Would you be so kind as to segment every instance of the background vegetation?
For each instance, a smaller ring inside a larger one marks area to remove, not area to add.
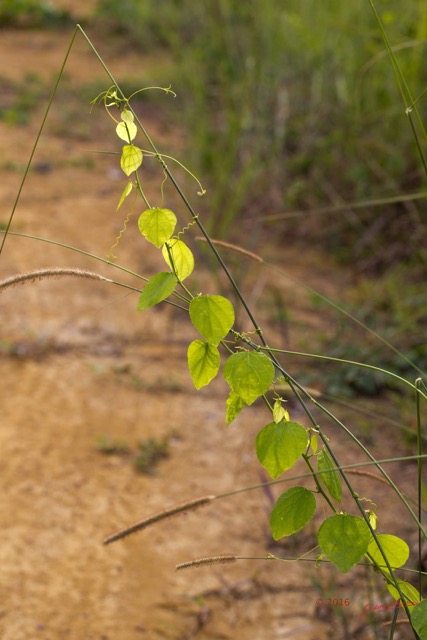
[[[372,324],[421,369],[427,361],[425,298],[424,283],[427,263],[426,180],[416,143],[378,25],[366,0],[319,2],[315,0],[267,0],[263,3],[208,0],[195,6],[187,0],[127,1],[119,6],[110,0],[99,0],[99,15],[109,29],[126,35],[138,47],[147,51],[165,50],[171,54],[173,70],[165,68],[165,82],[172,80],[180,102],[176,112],[188,131],[190,164],[212,187],[204,207],[209,211],[208,231],[216,238],[232,238],[253,249],[274,236],[279,242],[321,246],[337,261],[353,268],[356,286],[343,305],[362,320]],[[427,33],[427,6],[422,1],[409,3],[404,12],[397,0],[379,0],[376,5],[409,90],[416,99],[427,86],[427,71],[423,62]],[[371,344],[361,354],[359,333],[350,328],[343,337],[340,327],[332,340],[334,351],[340,356],[351,347],[361,359],[368,351],[377,364],[400,367],[400,360],[371,353]],[[376,390],[382,386],[370,380],[359,389]],[[425,114],[425,101],[422,97],[417,107]],[[403,302],[401,292],[407,287],[408,294]],[[425,147],[422,130],[418,133]]]
[[[421,370],[427,366],[425,274],[427,261],[426,178],[414,137],[378,25],[367,0],[355,0],[349,4],[334,0],[325,5],[314,0],[271,0],[236,3],[231,0],[209,0],[195,5],[187,0],[126,0],[119,4],[111,0],[99,0],[91,28],[102,34],[111,47],[128,46],[158,56],[156,83],[172,84],[178,94],[175,111],[167,111],[186,132],[188,165],[207,183],[209,196],[201,202],[209,233],[214,237],[232,240],[266,255],[272,246],[298,244],[308,251],[313,243],[354,272],[354,286],[342,294],[340,305],[386,338]],[[413,0],[403,11],[397,0],[379,0],[375,4],[408,87],[423,117],[427,71],[423,61],[427,32],[427,5]],[[338,357],[348,356],[396,370],[413,378],[413,367],[389,351],[374,345],[357,326],[341,323],[337,315],[332,333],[320,338],[325,351]],[[50,3],[37,0],[3,1],[0,6],[0,26],[32,27],[66,24],[70,16]],[[0,105],[0,117],[12,125],[25,122],[44,94],[39,77],[31,76],[20,86],[6,82]],[[355,379],[336,373],[331,376],[330,390],[341,393],[377,393],[385,387],[378,377],[358,371]],[[144,94],[160,115],[165,101],[154,94]],[[425,150],[425,138],[421,123],[417,138]],[[91,86],[86,95],[95,94]]]

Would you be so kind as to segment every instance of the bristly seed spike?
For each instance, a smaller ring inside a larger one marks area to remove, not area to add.
[[[116,533],[111,535],[104,539],[103,544],[105,545],[109,544],[143,529],[159,521],[177,514],[189,511],[205,505],[214,500],[216,496],[212,495],[209,495],[166,509],[144,519]]]

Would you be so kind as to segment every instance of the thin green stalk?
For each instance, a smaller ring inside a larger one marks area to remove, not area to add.
[[[291,276],[282,269],[271,263],[266,260],[261,256],[238,246],[230,243],[216,240],[212,240],[213,243],[242,254],[266,266],[288,280],[296,284],[318,298],[362,328],[376,339],[381,342],[408,364],[416,371],[422,375],[427,375],[427,373],[418,367],[415,363],[380,334],[371,328],[362,321],[332,300],[315,289],[307,285],[295,277]],[[264,340],[263,345],[266,346]],[[198,240],[203,239],[199,237]]]
[[[418,491],[418,518],[421,522],[422,510],[422,461],[419,456],[422,456],[423,447],[421,431],[421,418],[420,395],[420,389],[422,381],[421,379],[417,379],[415,383],[416,389],[416,409],[417,431],[417,451],[418,457],[417,461]],[[418,566],[420,571],[419,578],[419,585],[418,589],[421,594],[422,587],[422,578],[421,574],[422,558],[422,535],[420,529],[418,531]]]
[[[269,351],[302,357],[312,358],[327,361],[340,363],[363,368],[378,372],[391,377],[408,386],[413,390],[415,390],[427,401],[427,394],[423,393],[417,386],[406,379],[395,373],[377,366],[355,361],[323,355],[295,351],[283,349],[278,349],[269,347]],[[242,339],[246,342],[252,342],[243,338]],[[264,346],[259,349],[265,350]]]
[[[76,26],[70,42],[57,79],[56,81],[46,109],[39,129],[37,134],[19,187],[12,208],[0,247],[0,256],[3,250],[21,195],[23,189],[30,170],[31,164],[34,156],[49,113],[63,74],[70,53],[78,30]]]
[[[215,495],[215,499],[227,498],[236,495],[250,491],[294,481],[313,477],[311,473],[305,473],[291,476],[288,476],[278,479],[230,490],[230,491]],[[318,474],[327,473],[331,471],[339,471],[339,469],[348,470],[354,470],[376,465],[377,464],[385,464],[397,462],[412,462],[418,459],[418,455],[413,455],[411,456],[402,456],[390,458],[386,458],[374,461],[370,460],[364,462],[354,463],[317,471]],[[427,458],[427,453],[421,456],[423,460]]]
[[[409,117],[410,123],[417,147],[421,162],[423,166],[425,174],[427,175],[427,163],[416,132],[412,119],[411,112],[415,113],[418,123],[425,138],[427,138],[426,132],[423,121],[407,84],[404,76],[401,71],[396,57],[388,38],[387,34],[380,17],[377,11],[373,0],[368,0],[376,20],[384,42],[401,96],[406,112]]]
[[[196,213],[184,193],[167,166],[156,146],[138,117],[129,106],[141,131],[154,153],[158,158],[163,169],[169,178],[190,214],[194,222],[198,225],[199,229],[203,235],[232,286],[241,303],[245,309],[257,333],[260,337],[266,347],[267,346],[263,337],[262,332],[253,315],[245,299],[231,273],[214,245]],[[80,25],[76,25],[92,50],[103,67],[109,78],[123,97],[125,97],[119,85],[104,62],[91,41]]]
[[[383,206],[391,204],[410,202],[417,200],[422,200],[427,198],[427,192],[415,192],[417,193],[405,194],[383,198],[376,198],[361,200],[354,202],[346,202],[336,205],[322,207],[314,209],[290,211],[285,213],[271,214],[263,216],[263,221],[270,222],[296,217],[334,213],[338,213],[350,209],[364,209],[368,207],[372,207]]]

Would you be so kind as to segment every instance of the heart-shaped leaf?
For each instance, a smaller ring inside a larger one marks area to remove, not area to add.
[[[345,574],[364,557],[366,553],[369,543],[371,535],[370,530],[365,521],[361,518],[345,514],[336,514],[326,519],[319,528],[318,535],[318,541],[323,554]]]
[[[192,299],[189,310],[191,320],[194,326],[207,341],[215,346],[227,335],[234,323],[235,318],[234,309],[230,301],[221,296],[213,295],[203,295]]]
[[[132,144],[128,144],[130,145],[125,145],[122,149],[122,153],[120,162],[123,172],[128,176],[139,168],[142,163],[143,159],[143,154],[140,148]]]
[[[273,479],[277,478],[280,474],[292,467],[305,451],[308,445],[308,437],[306,429],[300,423],[283,421],[276,424],[275,422],[271,423],[262,429],[258,434],[256,440],[256,452],[258,459]]]
[[[392,569],[395,569],[403,566],[407,561],[409,557],[409,548],[407,543],[402,539],[396,536],[388,534],[377,534],[378,541]],[[369,544],[367,551],[375,562],[382,568],[388,570],[382,554],[376,541],[372,539]]]
[[[189,345],[188,352],[188,363],[190,374],[197,390],[209,383],[217,375],[220,365],[220,356],[218,348],[202,340],[195,340]]]
[[[286,491],[279,497],[274,506],[270,516],[270,525],[273,538],[277,540],[283,537],[291,535],[301,529],[313,518],[316,507],[316,501],[312,491],[300,486],[295,486]]]
[[[268,390],[274,378],[274,367],[270,360],[265,354],[252,351],[245,351],[236,353],[229,357],[224,367],[224,378],[235,393],[240,396],[247,405],[251,404]]]
[[[147,240],[158,248],[162,247],[165,242],[170,239],[174,231],[177,221],[177,219],[174,213],[168,209],[152,208],[143,212],[138,219],[138,226],[141,233]]]

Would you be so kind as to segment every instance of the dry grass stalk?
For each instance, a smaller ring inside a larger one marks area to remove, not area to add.
[[[193,510],[210,502],[216,497],[211,495],[199,498],[164,510],[146,518],[116,533],[111,535],[104,539],[104,545],[106,545],[139,531],[159,521],[177,514]]]
[[[218,564],[234,562],[238,559],[237,556],[229,554],[223,554],[225,555],[207,557],[194,560],[182,563],[176,565],[176,571],[183,570],[188,568],[205,566],[206,565]]]
[[[0,292],[6,288],[15,286],[19,284],[25,284],[29,282],[33,282],[47,278],[72,277],[88,278],[91,279],[112,282],[111,280],[100,275],[94,272],[75,268],[48,268],[15,275],[0,281]]]

